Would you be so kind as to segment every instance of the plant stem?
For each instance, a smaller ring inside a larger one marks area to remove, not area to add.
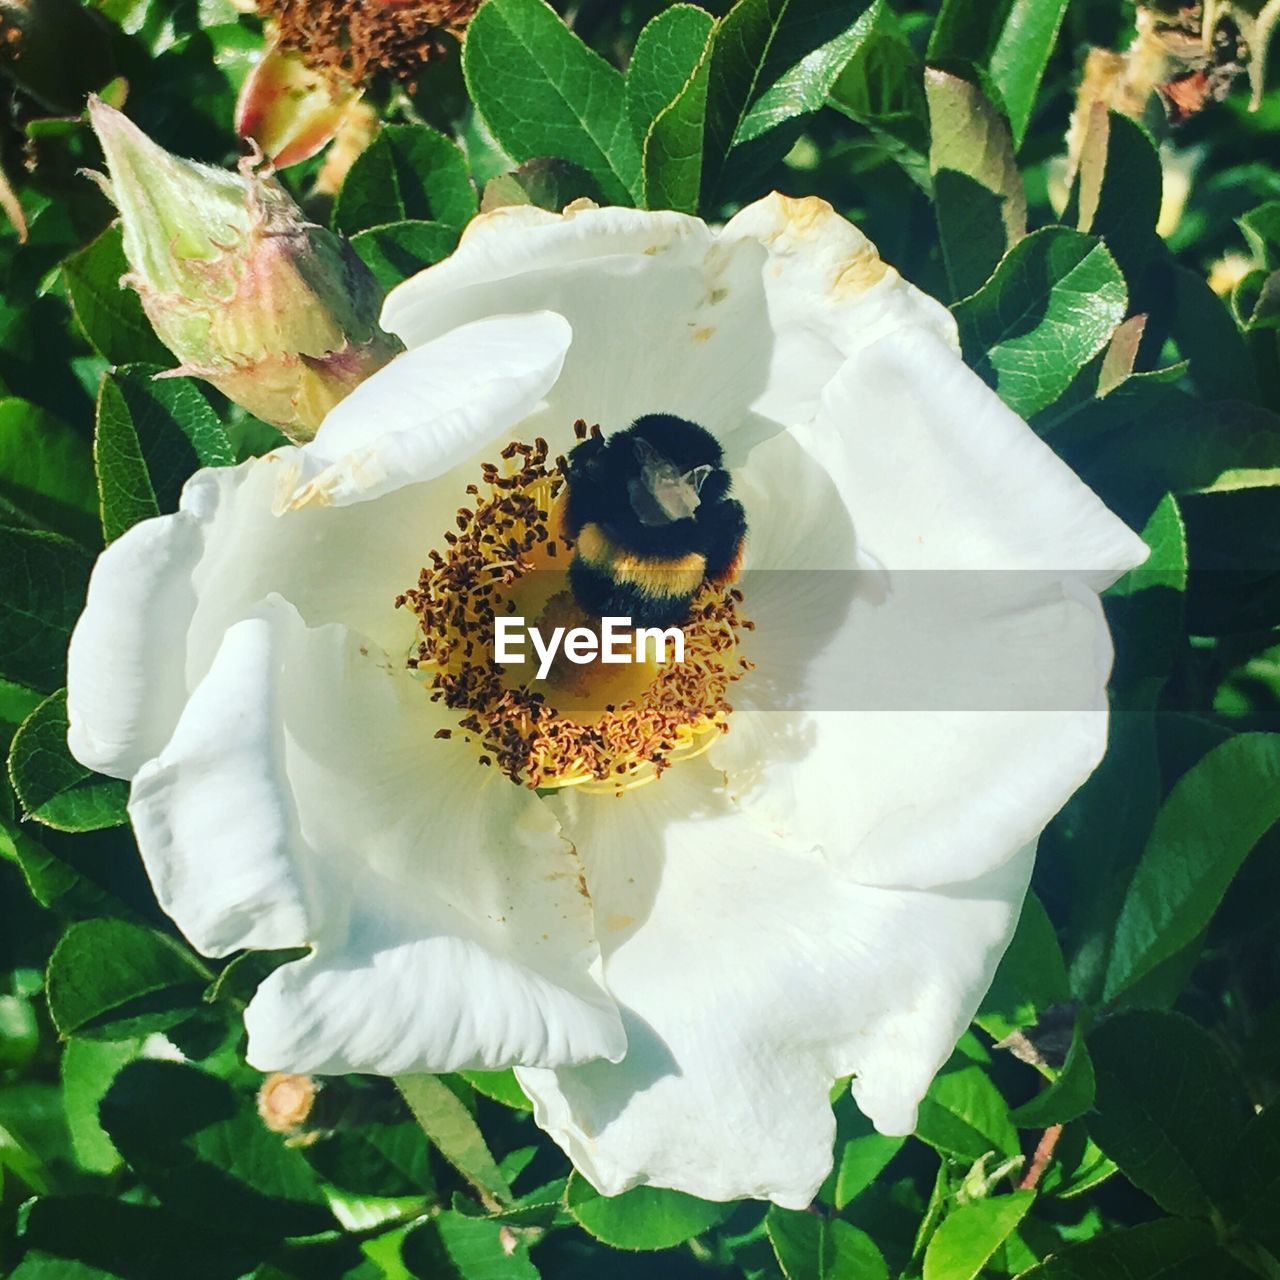
[[[1041,1137],[1034,1152],[1031,1164],[1019,1185],[1020,1190],[1034,1190],[1053,1156],[1063,1130],[1061,1123],[1047,1127]]]

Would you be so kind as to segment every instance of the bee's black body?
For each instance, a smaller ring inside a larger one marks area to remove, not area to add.
[[[718,441],[704,428],[673,415],[655,414],[638,418],[630,427],[609,437],[594,435],[577,446],[568,457],[567,491],[562,518],[564,532],[577,544],[569,572],[574,598],[592,614],[630,617],[636,626],[673,626],[685,622],[691,602],[706,581],[727,582],[735,576],[746,532],[743,508],[729,496],[731,482]]]

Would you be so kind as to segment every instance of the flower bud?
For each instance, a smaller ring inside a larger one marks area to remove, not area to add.
[[[240,137],[254,140],[276,168],[286,168],[316,154],[335,137],[361,96],[361,89],[335,76],[309,67],[299,52],[276,45],[268,49],[243,83],[237,104],[235,126]]]
[[[245,160],[236,174],[173,156],[153,142],[123,115],[95,99],[90,102],[91,119],[107,159],[109,180],[103,185],[120,212],[125,254],[132,269],[124,282],[135,288],[159,337],[182,362],[176,372],[207,379],[236,402],[297,441],[309,440],[329,409],[403,347],[376,324],[382,293],[370,272],[340,237],[309,221],[267,169]]]
[[[297,1134],[308,1121],[316,1101],[318,1086],[310,1075],[275,1072],[266,1077],[259,1089],[257,1100],[258,1113],[265,1126],[273,1132],[284,1134]]]

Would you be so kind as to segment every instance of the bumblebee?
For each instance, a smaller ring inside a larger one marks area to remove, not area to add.
[[[630,616],[633,626],[679,626],[687,620],[692,602],[705,583],[725,585],[737,576],[746,533],[743,507],[729,496],[731,483],[718,442],[704,427],[670,414],[651,414],[638,418],[626,429],[606,438],[596,430],[570,452],[566,466],[567,489],[562,510],[562,530],[575,544],[569,571],[570,588],[579,606],[594,616]]]

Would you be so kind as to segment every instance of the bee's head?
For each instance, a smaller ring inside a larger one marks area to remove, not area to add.
[[[728,495],[730,480],[719,444],[711,433],[694,423],[670,414],[650,414],[637,419],[627,428],[609,437],[594,437],[583,442],[569,456],[569,501],[565,519],[571,534],[589,522],[599,524],[621,544],[641,554],[685,551],[698,541],[696,529],[700,516]]]

